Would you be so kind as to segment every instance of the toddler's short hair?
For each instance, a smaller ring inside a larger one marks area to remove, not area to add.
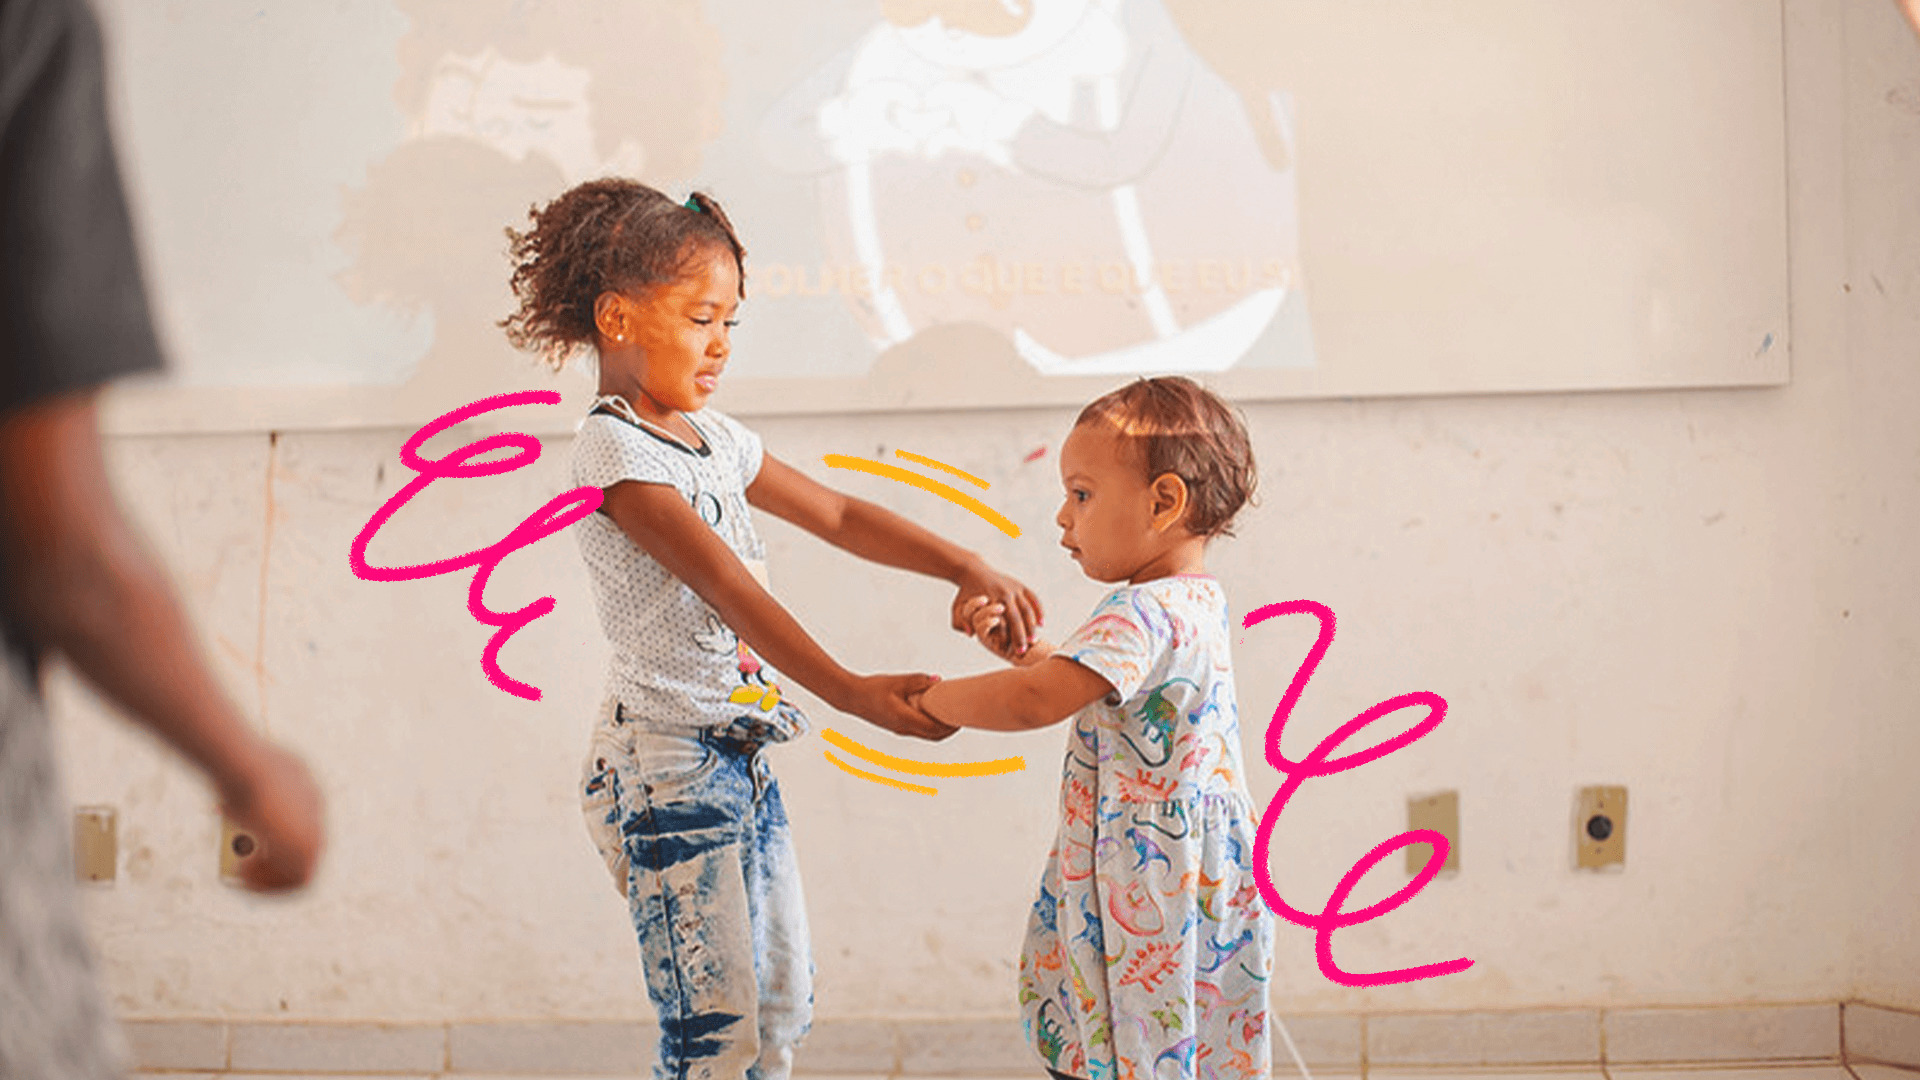
[[[1252,498],[1258,477],[1246,427],[1237,412],[1207,389],[1182,376],[1143,378],[1096,399],[1081,411],[1075,426],[1105,421],[1136,451],[1148,482],[1170,472],[1180,477],[1189,489],[1190,508],[1184,525],[1199,537],[1231,536],[1234,517]]]

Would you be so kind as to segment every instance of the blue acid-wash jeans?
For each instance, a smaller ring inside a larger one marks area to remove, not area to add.
[[[795,1048],[811,1024],[812,969],[802,891],[781,795],[759,744],[730,731],[654,731],[610,701],[602,711],[583,772],[583,808],[592,837],[629,905],[661,1034],[655,1076],[667,1080],[787,1080]]]

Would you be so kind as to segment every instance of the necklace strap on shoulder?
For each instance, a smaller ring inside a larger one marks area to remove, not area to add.
[[[604,407],[626,421],[697,455],[702,452],[671,431],[640,416],[631,403],[622,396],[608,394],[595,397],[591,412]],[[688,424],[699,434],[701,429],[687,416]]]
[[[602,394],[595,397],[589,411],[593,412],[605,408],[621,418],[641,427],[644,423],[631,404],[622,395]]]

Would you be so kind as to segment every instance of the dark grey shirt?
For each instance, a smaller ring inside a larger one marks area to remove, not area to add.
[[[0,416],[43,399],[94,387],[115,376],[160,366],[161,356],[148,309],[129,216],[107,123],[100,36],[91,11],[79,0],[0,0]],[[25,635],[15,625],[5,626],[16,650],[24,647]],[[9,608],[0,592],[0,619]]]
[[[92,13],[78,0],[0,0],[0,423],[17,410],[55,396],[82,391],[120,374],[158,366],[161,358],[146,303],[126,204],[107,126],[100,36]],[[107,1080],[120,1075],[119,1039],[96,984],[78,908],[71,865],[69,811],[55,774],[50,733],[27,643],[0,588],[0,1078],[7,1080]],[[0,529],[14,525],[11,508],[0,506]]]
[[[107,123],[100,37],[90,9],[77,0],[0,0],[0,413],[48,396],[93,386],[115,376],[161,364],[145,295],[130,220]]]

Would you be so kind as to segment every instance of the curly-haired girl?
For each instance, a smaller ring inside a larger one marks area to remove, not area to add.
[[[707,405],[730,356],[729,333],[744,292],[743,246],[718,202],[698,192],[683,204],[631,179],[602,179],[579,185],[532,213],[528,232],[509,230],[519,308],[502,323],[516,347],[538,350],[556,367],[580,349],[598,357],[599,393],[573,444],[573,483],[603,488],[603,506],[576,528],[603,628],[613,647],[608,689],[583,772],[583,804],[596,845],[629,903],[660,1031],[657,1077],[784,1078],[812,1013],[808,931],[787,820],[763,747],[803,733],[807,720],[780,692],[782,677],[791,678],[832,706],[898,733],[938,739],[951,733],[907,701],[935,680],[929,675],[856,675],[838,664],[765,589],[750,504],[869,560],[942,578],[958,586],[951,618],[956,629],[970,630],[961,606],[975,595],[1006,605],[1021,642],[1042,615],[1033,592],[966,551],[876,505],[827,489],[771,455],[751,430]]]

